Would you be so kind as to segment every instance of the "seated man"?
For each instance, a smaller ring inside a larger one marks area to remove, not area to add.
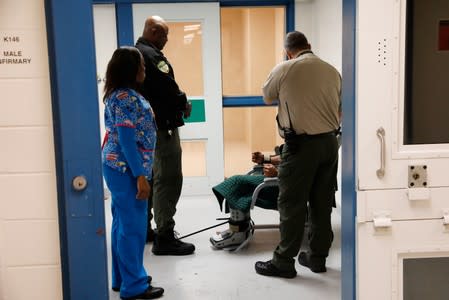
[[[280,163],[280,155],[265,157],[261,152],[254,152],[252,155],[252,161],[261,166],[263,162],[263,168],[259,174],[256,172],[245,175],[235,175],[226,179],[218,185],[212,188],[213,191],[219,202],[221,208],[223,209],[223,202],[226,198],[226,204],[225,211],[227,212],[231,209],[237,209],[245,212],[249,211],[253,193],[256,187],[261,183],[262,183],[265,177],[277,177],[277,170],[276,166]],[[277,198],[278,191],[277,187],[271,187],[261,192],[260,197],[256,204],[261,207],[268,209],[277,209],[276,203],[272,200]]]
[[[246,175],[236,175],[226,179],[220,184],[212,188],[222,210],[224,199],[226,199],[225,208],[225,212],[230,212],[229,229],[218,233],[211,237],[210,241],[213,246],[218,249],[236,250],[242,243],[250,239],[254,231],[254,224],[251,219],[250,214],[250,209],[253,193],[257,186],[263,182],[265,177],[277,177],[278,173],[277,168],[281,161],[280,155],[266,156],[259,152],[254,152],[252,155],[252,161],[257,164],[252,172]],[[277,210],[277,199],[279,190],[277,185],[269,185],[260,191],[256,202],[256,206],[267,209]],[[335,179],[335,191],[337,191],[337,179]],[[336,207],[335,196],[333,202],[333,207]]]
[[[210,238],[210,241],[215,248],[222,249],[235,249],[252,235],[254,229],[254,225],[250,217],[250,209],[253,193],[257,186],[263,182],[265,177],[275,177],[278,175],[276,166],[280,163],[280,155],[266,156],[259,152],[254,152],[252,155],[252,161],[258,164],[259,166],[263,164],[262,174],[244,175],[236,175],[226,179],[226,180],[212,189],[222,209],[224,200],[226,198],[225,211],[230,212],[229,229],[219,233]],[[270,186],[261,191],[256,202],[257,206],[267,209],[277,209],[278,186]]]

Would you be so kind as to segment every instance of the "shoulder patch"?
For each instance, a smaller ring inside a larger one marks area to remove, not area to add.
[[[157,63],[157,67],[160,71],[164,73],[168,73],[169,71],[169,67],[165,61],[162,60]]]

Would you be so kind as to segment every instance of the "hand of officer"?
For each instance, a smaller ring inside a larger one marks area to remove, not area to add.
[[[252,155],[252,162],[259,164],[263,163],[264,159],[264,155],[260,152],[253,152]]]
[[[186,117],[186,119],[190,117],[192,109],[192,105],[191,102],[188,101],[186,105],[186,108],[184,112],[183,111],[184,117],[185,119]]]
[[[264,164],[263,171],[264,176],[269,177],[276,177],[278,174],[278,172],[275,166],[271,164]]]
[[[148,182],[148,181],[145,176],[142,175],[138,177],[137,182],[137,192],[136,199],[141,200],[147,200],[150,194],[151,188],[151,187]]]

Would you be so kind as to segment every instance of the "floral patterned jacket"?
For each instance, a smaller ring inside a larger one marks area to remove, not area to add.
[[[148,101],[133,89],[125,88],[116,90],[105,100],[105,107],[104,116],[106,131],[106,135],[103,143],[102,158],[103,164],[124,173],[130,168],[131,172],[135,177],[143,175],[150,179],[152,172],[152,167],[156,142],[156,125],[153,111]],[[129,139],[124,139],[123,137],[130,134],[134,135]],[[131,141],[134,140],[136,144],[130,143],[124,143],[125,140]]]

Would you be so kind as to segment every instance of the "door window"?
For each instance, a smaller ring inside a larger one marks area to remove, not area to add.
[[[285,34],[285,7],[233,7],[220,9],[221,19],[222,68],[223,80],[223,96],[240,96],[261,95],[261,88],[268,74],[273,67],[283,59],[283,42]]]
[[[225,176],[228,177],[237,174],[245,174],[255,165],[251,161],[251,152],[259,151],[268,154],[273,154],[274,147],[281,144],[282,141],[278,134],[275,118],[277,113],[277,107],[225,107],[223,110],[224,132],[224,142]]]
[[[261,88],[269,73],[273,67],[284,59],[283,44],[286,28],[285,7],[279,6],[272,6],[268,7],[222,7],[220,11],[221,17],[222,76],[222,83],[223,95],[229,97],[241,97],[243,107],[225,107],[223,111],[224,133],[224,144],[225,176],[246,173],[254,165],[251,161],[251,152],[258,151],[272,153],[275,146],[281,143],[277,130],[275,119],[277,108],[273,106],[265,107],[261,100],[262,92]],[[245,106],[245,96],[260,96],[259,104],[262,107]]]
[[[205,116],[204,92],[203,71],[203,50],[202,27],[201,22],[167,22],[169,29],[169,41],[165,46],[163,50],[164,54],[169,60],[174,69],[176,81],[191,101],[192,105],[192,116],[185,122],[205,122]],[[206,168],[206,141],[185,140],[181,142],[183,151],[182,162],[183,175],[187,177],[201,177],[207,175]]]
[[[405,95],[404,136],[404,144],[434,144],[449,143],[449,118],[447,117],[449,109],[449,87],[448,83],[449,71],[449,51],[443,51],[446,45],[449,50],[449,23],[448,19],[449,4],[448,0],[433,0],[425,1],[411,0],[407,2],[406,37]],[[445,16],[446,20],[440,20]]]
[[[449,292],[449,286],[446,281],[449,277],[449,257],[434,257],[430,258],[416,258],[404,259],[403,264],[403,300],[422,299],[429,299],[440,300],[447,299]]]
[[[162,51],[174,68],[175,77],[180,89],[184,91],[192,105],[192,113],[185,121],[186,125],[178,128],[183,149],[182,166],[184,178],[183,183],[183,195],[197,195],[210,193],[210,186],[215,185],[223,180],[223,146],[221,77],[220,66],[221,59],[220,40],[220,8],[218,2],[210,2],[206,3],[181,3],[182,10],[179,3],[132,3],[134,41],[138,38],[142,31],[142,27],[148,16],[157,15],[165,19],[169,28],[168,42]]]
[[[167,22],[169,27],[169,41],[165,46],[163,50],[164,54],[169,60],[175,71],[175,78],[179,85],[189,97],[192,96],[200,96],[204,94],[203,89],[203,51],[202,28],[202,24],[199,22]]]
[[[206,153],[207,145],[206,140],[184,140],[186,141],[181,141],[181,145],[183,153],[182,158],[182,165],[183,175],[187,177],[201,177],[207,175],[206,164]]]

